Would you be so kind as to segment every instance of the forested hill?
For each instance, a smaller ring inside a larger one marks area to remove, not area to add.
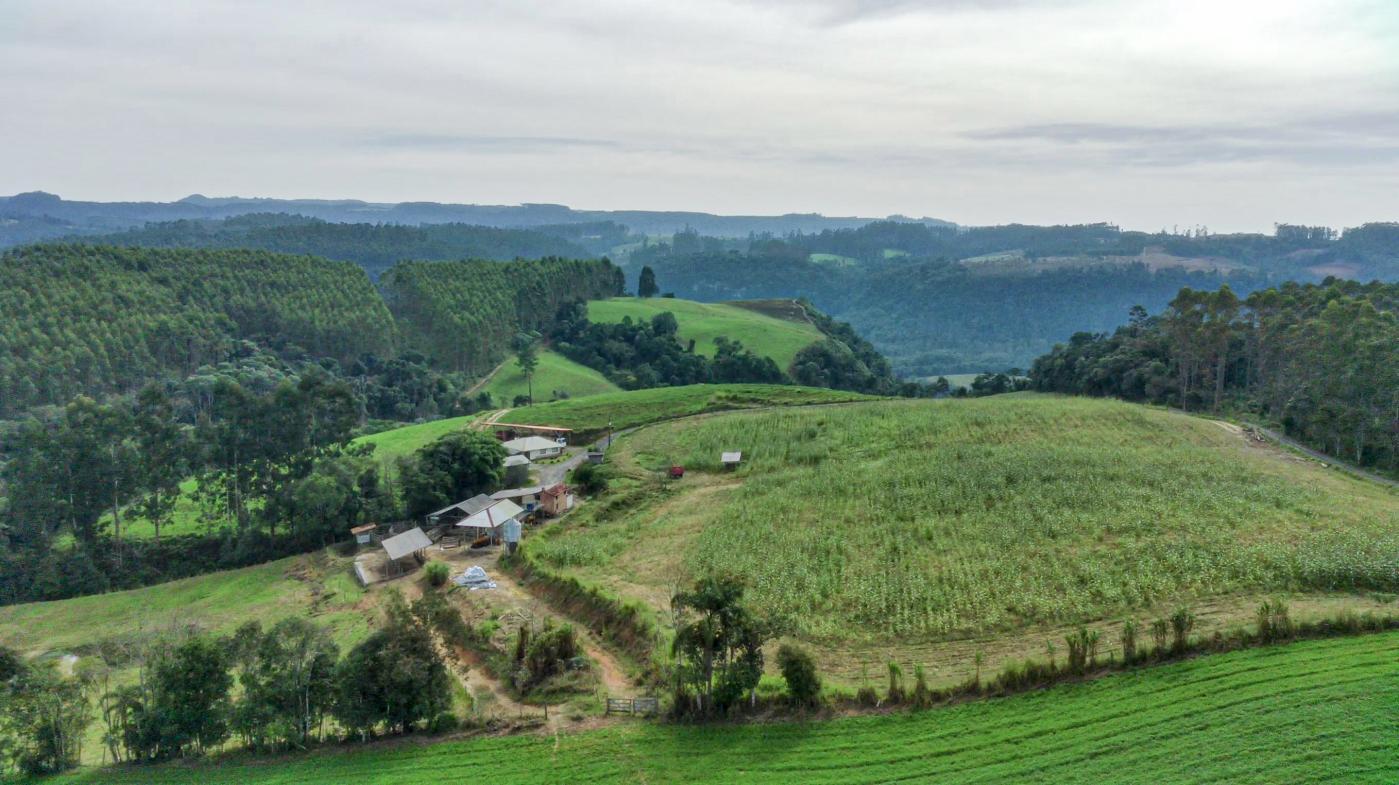
[[[203,365],[223,359],[238,340],[247,339],[294,345],[314,355],[346,360],[364,354],[390,355],[396,346],[396,325],[364,271],[349,263],[247,250],[156,250],[58,244],[24,247],[0,255],[0,418],[32,406],[65,402],[76,395],[128,391],[163,375],[187,375]]]
[[[1182,290],[1158,317],[1137,310],[1131,322],[1110,335],[1079,333],[1034,362],[1030,375],[1035,388],[1046,391],[1105,396],[1198,409],[1237,412],[1279,425],[1292,437],[1337,456],[1395,474],[1399,466],[1399,284],[1332,282],[1322,285],[1289,284],[1255,292],[1241,301],[1229,288],[1213,292]]]
[[[389,271],[382,296],[362,269],[348,262],[254,250],[156,249],[50,243],[13,249],[0,256],[0,419],[11,418],[34,406],[65,403],[75,396],[131,392],[154,380],[181,380],[202,369],[262,352],[260,363],[287,361],[359,368],[361,376],[406,349],[419,349],[426,357],[408,353],[406,367],[382,371],[402,377],[410,366],[428,387],[441,385],[422,369],[430,357],[453,371],[483,372],[502,360],[520,330],[547,330],[563,299],[608,297],[620,292],[622,273],[606,260],[577,261],[558,259],[511,262],[411,262]],[[418,411],[425,400],[450,398],[445,391],[413,391],[407,411]]]
[[[703,301],[804,296],[830,315],[851,323],[890,358],[899,374],[917,376],[1023,367],[1063,337],[1077,331],[1107,332],[1124,323],[1133,304],[1158,311],[1183,287],[1212,290],[1226,283],[1241,293],[1291,280],[1318,282],[1330,276],[1363,280],[1399,280],[1399,224],[1371,224],[1338,232],[1322,227],[1279,226],[1274,235],[1153,234],[1123,231],[1106,224],[1052,227],[1006,226],[963,229],[881,221],[860,228],[738,240],[704,236],[694,231],[634,250],[624,264],[630,273],[650,265],[662,290]]]
[[[552,226],[617,223],[643,234],[667,234],[692,227],[704,233],[739,238],[754,233],[820,232],[824,229],[859,227],[876,219],[865,217],[829,217],[817,214],[792,214],[765,216],[733,216],[687,211],[626,210],[622,211],[580,210],[557,204],[487,205],[426,202],[376,203],[354,200],[283,199],[191,196],[172,202],[93,202],[65,200],[51,193],[31,192],[0,198],[0,247],[82,234],[105,234],[150,223],[188,220],[214,220],[255,213],[290,213],[334,222],[409,225],[459,223],[493,227],[538,229]],[[918,219],[931,225],[951,225],[935,219]]]
[[[304,216],[280,214],[252,214],[219,221],[187,220],[148,224],[140,229],[83,239],[87,242],[127,246],[173,248],[247,248],[289,253],[308,254],[357,263],[375,280],[394,263],[407,259],[420,260],[478,259],[501,260],[549,257],[580,258],[591,254],[586,247],[545,230],[504,229],[455,223],[418,226],[360,223],[332,223]]]
[[[521,330],[547,332],[564,301],[608,298],[622,293],[624,274],[607,260],[544,259],[503,264],[480,261],[436,262],[410,262],[396,265],[380,279],[386,301],[401,325],[406,344],[435,358],[453,370],[478,373],[487,371],[505,356],[513,339]]]

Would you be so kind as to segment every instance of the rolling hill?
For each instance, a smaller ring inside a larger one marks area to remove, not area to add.
[[[591,321],[605,323],[621,322],[626,318],[636,321],[650,321],[655,315],[665,312],[673,313],[679,325],[678,337],[682,342],[695,341],[697,352],[709,356],[715,354],[714,338],[723,337],[738,341],[756,354],[773,358],[781,369],[787,369],[801,349],[825,337],[810,321],[782,319],[748,308],[726,303],[705,303],[673,298],[636,298],[625,297],[589,302],[587,315]]]
[[[1040,653],[1063,626],[1155,617],[1182,603],[1206,607],[1219,626],[1248,618],[1260,597],[1290,593],[1304,603],[1399,589],[1399,494],[1251,442],[1227,424],[1124,403],[1027,395],[968,400],[871,402],[840,407],[734,413],[658,424],[621,438],[609,459],[630,482],[609,504],[588,508],[525,543],[531,561],[629,600],[646,603],[664,623],[666,600],[676,584],[704,574],[736,574],[747,581],[753,601],[817,651],[824,666],[853,680],[862,665],[878,669],[894,650],[903,662],[927,662],[950,655],[967,662],[978,644],[999,659]],[[720,451],[742,450],[745,464],[734,474],[720,471]],[[680,463],[690,471],[678,484],[659,479],[661,468]]]
[[[581,397],[620,391],[618,387],[598,372],[570,360],[554,352],[545,350],[538,354],[539,363],[532,381],[534,399],[541,402],[564,398]],[[530,386],[515,361],[507,358],[480,389],[491,394],[493,402],[499,406],[510,406],[517,396],[527,396]]]
[[[820,723],[702,726],[631,723],[575,734],[484,737],[431,744],[390,744],[330,750],[272,761],[239,757],[186,764],[87,770],[48,780],[56,785],[186,785],[267,785],[360,782],[432,785],[450,780],[520,784],[560,782],[632,783],[857,785],[861,783],[1062,783],[1149,782],[1172,785],[1212,782],[1255,783],[1341,782],[1379,785],[1399,779],[1394,727],[1399,720],[1399,680],[1394,679],[1399,634],[1391,633],[1234,652],[1018,696],[917,713],[839,719]]]

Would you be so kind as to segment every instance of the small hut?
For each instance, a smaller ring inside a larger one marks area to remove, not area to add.
[[[358,545],[368,545],[372,543],[373,536],[377,528],[376,524],[371,523],[351,528],[350,532],[354,536],[355,540]]]
[[[570,510],[574,505],[574,496],[567,484],[560,483],[543,490],[540,496],[540,509],[544,514],[552,517],[560,515]]]
[[[742,460],[742,453],[739,451],[723,452],[721,455],[721,463],[726,470],[734,470],[738,468]]]
[[[406,531],[383,540],[381,544],[387,555],[388,559],[386,569],[400,576],[410,568],[405,562],[410,558],[417,563],[422,563],[422,552],[432,545],[431,541],[425,533],[417,526]]]

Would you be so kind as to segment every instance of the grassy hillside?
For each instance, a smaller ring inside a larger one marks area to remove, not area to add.
[[[774,406],[795,406],[876,399],[860,394],[834,390],[781,385],[743,384],[704,385],[658,388],[590,396],[585,398],[540,404],[511,411],[504,419],[513,423],[550,425],[571,428],[584,435],[604,432],[610,422],[615,430],[620,430],[648,423],[706,412]]]
[[[684,343],[694,338],[697,352],[707,355],[714,354],[714,339],[720,336],[740,341],[744,346],[757,354],[773,358],[781,369],[788,369],[798,351],[810,344],[822,340],[823,336],[816,328],[808,323],[779,319],[747,309],[723,303],[705,303],[669,298],[614,298],[588,303],[588,317],[593,322],[620,322],[625,318],[648,321],[657,314],[668,311],[674,314],[679,325],[679,338]]]
[[[1161,785],[1214,782],[1266,784],[1310,782],[1391,783],[1399,779],[1399,757],[1394,756],[1399,713],[1399,679],[1394,678],[1399,635],[1391,634],[1296,644],[1220,655],[1020,696],[919,713],[843,719],[823,723],[702,727],[635,723],[574,735],[490,737],[423,746],[408,744],[336,750],[285,760],[248,759],[114,770],[91,770],[49,781],[57,783],[256,785],[362,782],[431,785],[451,781],[527,783],[581,782],[628,783],[855,785],[861,783],[1117,783],[1149,781]]]
[[[32,655],[90,652],[107,643],[133,642],[144,634],[189,625],[220,633],[230,632],[246,621],[257,620],[267,624],[288,616],[313,616],[318,623],[329,626],[342,644],[355,641],[368,630],[368,621],[356,607],[364,593],[349,573],[348,560],[325,553],[286,558],[252,567],[208,574],[140,589],[54,601],[0,607],[0,644]]]
[[[1399,495],[1250,443],[1216,422],[1124,403],[1027,395],[966,400],[878,402],[834,410],[786,409],[663,423],[626,436],[614,450],[612,462],[639,482],[633,499],[604,507],[621,513],[580,515],[525,544],[534,559],[655,605],[685,576],[719,572],[743,575],[758,606],[789,621],[801,636],[824,644],[906,642],[1114,617],[1130,611],[1242,592],[1399,590]],[[684,463],[691,473],[680,483],[661,483],[652,472],[672,463]],[[735,474],[719,473],[718,456],[724,450],[743,450],[745,463]]]
[[[574,362],[552,351],[544,351],[539,354],[539,365],[535,372],[533,380],[534,399],[538,401],[550,401],[557,397],[556,393],[561,392],[572,398],[621,391],[618,387],[607,379],[599,372]],[[507,360],[482,388],[490,394],[498,406],[509,406],[516,396],[526,395],[529,388],[522,372],[513,360]]]

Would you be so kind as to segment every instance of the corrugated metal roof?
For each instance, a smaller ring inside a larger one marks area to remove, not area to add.
[[[431,541],[421,529],[417,527],[383,540],[381,544],[391,560],[396,560],[407,556],[432,545]]]
[[[723,452],[721,455],[721,463],[736,463],[741,462],[742,452]]]
[[[490,506],[458,522],[457,527],[485,529],[493,529],[502,525],[508,520],[525,511],[511,500],[506,499],[495,502]]]
[[[492,499],[498,500],[519,498],[524,496],[537,495],[543,490],[543,486],[533,486],[502,490],[491,495]]]
[[[550,449],[561,449],[562,445],[551,439],[538,436],[526,436],[502,443],[506,449],[513,452],[529,452]]]
[[[465,515],[472,515],[491,505],[494,501],[491,497],[484,494],[479,494],[471,498],[429,514],[428,518],[437,518],[447,513],[454,512],[459,512]]]
[[[531,462],[527,456],[518,454],[516,455],[511,455],[506,457],[503,463],[504,467],[509,467],[519,465],[529,465]]]

